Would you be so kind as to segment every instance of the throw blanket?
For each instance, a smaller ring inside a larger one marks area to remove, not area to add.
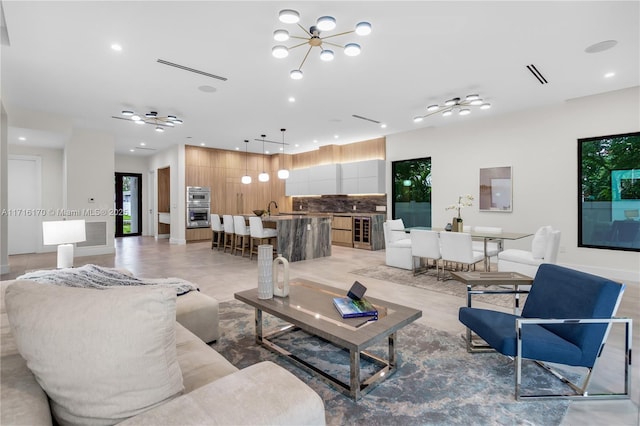
[[[173,288],[175,289],[178,296],[186,293],[190,291],[199,291],[199,288],[190,282],[177,278],[149,279],[141,279],[121,272],[111,268],[106,268],[90,264],[75,268],[68,268],[57,270],[43,270],[27,273],[16,278],[35,281],[41,283],[72,287],[77,287],[99,289],[105,289],[116,286],[131,286],[150,285]]]

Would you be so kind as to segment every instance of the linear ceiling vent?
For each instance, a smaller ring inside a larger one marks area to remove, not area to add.
[[[380,124],[380,121],[365,117],[359,115],[353,114],[352,117],[357,118],[363,120],[369,121],[378,124]]]
[[[547,84],[548,82],[546,79],[538,70],[533,64],[531,64],[526,66],[527,68],[540,83],[541,84]]]
[[[219,76],[203,71],[202,71],[178,64],[164,60],[160,59],[157,59],[157,62],[166,65],[170,66],[184,70],[202,75],[216,79],[224,81],[227,81],[227,78]]]

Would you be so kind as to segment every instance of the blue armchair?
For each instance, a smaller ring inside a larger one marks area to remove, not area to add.
[[[631,367],[631,337],[632,319],[614,317],[624,291],[624,285],[593,275],[551,264],[542,264],[539,268],[524,306],[521,316],[484,309],[463,307],[459,311],[459,320],[474,333],[487,343],[488,347],[515,359],[515,399],[550,398],[554,397],[571,398],[629,399],[630,394],[629,374]],[[587,388],[591,373],[602,351],[612,323],[625,323],[625,340],[624,393],[588,394]],[[569,385],[574,393],[551,395],[521,394],[522,358],[533,360]],[[576,385],[544,363],[549,362],[587,368],[588,373],[581,385]]]

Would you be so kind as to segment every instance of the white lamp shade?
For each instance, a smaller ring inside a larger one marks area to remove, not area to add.
[[[320,56],[321,60],[326,61],[331,61],[334,59],[334,55],[333,51],[328,49],[325,49],[321,51]]]
[[[269,181],[269,174],[265,172],[263,172],[259,174],[258,178],[260,182],[265,182]]]
[[[43,245],[49,245],[67,244],[86,241],[85,220],[66,220],[64,221],[46,221],[42,222],[43,230]]]
[[[356,56],[360,54],[361,50],[361,46],[355,43],[350,43],[344,46],[344,53],[348,56]]]
[[[280,41],[280,42],[289,40],[289,34],[288,30],[280,29],[275,31],[273,36],[275,41]]]
[[[251,176],[247,175],[246,175],[241,178],[241,182],[244,184],[249,184],[253,181],[252,180]]]
[[[372,30],[371,24],[368,22],[361,22],[356,25],[356,31],[355,29],[356,34],[364,36],[370,34]]]
[[[280,169],[277,174],[279,179],[288,179],[289,177],[289,171],[286,169]]]
[[[298,12],[294,10],[288,9],[284,9],[279,12],[279,20],[284,23],[288,23],[293,24],[299,22],[300,17]]]
[[[303,74],[301,70],[297,69],[298,70],[292,70],[290,73],[290,75],[291,79],[298,80],[302,79],[303,78]]]
[[[282,45],[278,45],[272,48],[272,55],[276,58],[280,58],[278,59],[284,58],[288,56],[289,52],[287,47]]]
[[[330,16],[323,16],[319,18],[318,19],[316,25],[317,28],[322,31],[330,31],[336,28],[336,19]]]

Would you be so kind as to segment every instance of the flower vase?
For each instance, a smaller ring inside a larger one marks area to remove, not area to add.
[[[273,245],[258,245],[258,299],[273,299],[273,271],[272,267],[273,249]]]
[[[452,221],[452,232],[463,232],[463,219],[459,217],[454,217]]]
[[[289,264],[288,260],[283,257],[282,258],[282,254],[278,254],[277,258],[273,262],[273,296],[286,297],[289,295]],[[282,280],[279,279],[280,271],[282,271]]]

